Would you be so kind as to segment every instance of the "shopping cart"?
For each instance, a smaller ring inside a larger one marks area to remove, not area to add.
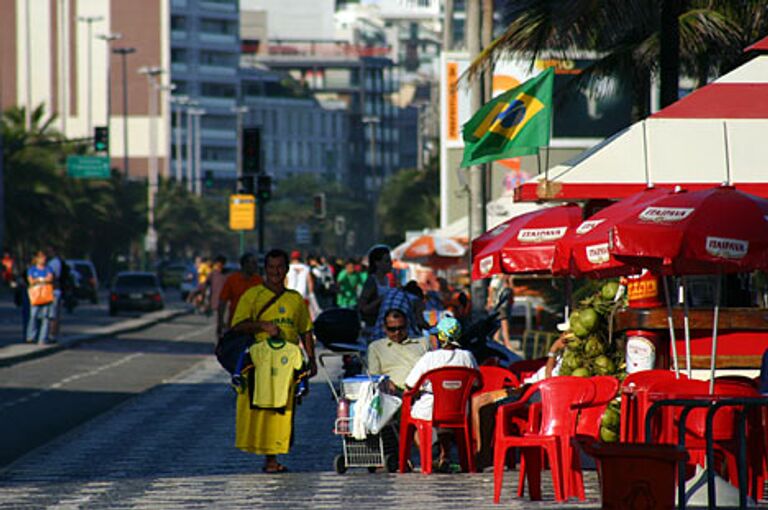
[[[365,346],[358,342],[360,331],[360,320],[356,311],[347,309],[337,308],[325,311],[316,318],[314,325],[315,336],[327,350],[318,355],[319,370],[327,382],[337,407],[342,399],[348,399],[350,406],[357,400],[357,389],[361,383],[373,379],[367,375],[332,378],[326,366],[326,358],[346,358],[347,362],[344,367],[347,376],[358,371],[349,368],[361,369],[367,374],[367,368],[365,364]],[[335,420],[333,432],[342,440],[342,453],[334,458],[334,469],[341,474],[349,468],[367,468],[371,473],[383,467],[393,473],[398,469],[397,453],[398,447],[397,431],[392,425],[385,426],[379,434],[369,435],[363,440],[356,439],[351,435],[353,418],[351,411],[347,417],[340,416]]]
[[[358,351],[321,352],[318,357],[320,371],[326,379],[338,410],[340,402],[344,399],[348,402],[349,416],[337,416],[334,425],[333,433],[341,439],[342,445],[342,454],[334,456],[334,468],[338,474],[344,474],[348,468],[367,468],[370,472],[374,472],[381,467],[389,472],[396,472],[398,468],[398,441],[396,429],[391,425],[385,426],[379,434],[369,434],[363,439],[357,439],[352,436],[353,418],[352,408],[357,399],[357,388],[364,382],[370,380],[378,381],[378,377],[365,375],[348,378],[341,378],[337,387],[326,366],[326,359],[330,357],[356,356],[362,359],[362,354]]]

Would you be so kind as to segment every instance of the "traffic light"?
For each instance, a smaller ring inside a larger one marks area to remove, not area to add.
[[[271,198],[272,176],[264,174],[260,174],[257,178],[257,197],[258,201],[264,203],[270,200]]]
[[[205,170],[204,173],[204,186],[207,188],[213,188],[214,184],[214,174],[212,170]]]
[[[313,195],[313,216],[317,219],[324,219],[326,216],[326,210],[325,193],[320,192]]]
[[[108,127],[104,126],[95,126],[94,129],[94,150],[97,152],[107,152],[109,148],[109,131]]]
[[[254,175],[244,175],[238,178],[239,187],[238,188],[238,193],[245,194],[253,195],[255,187],[254,184]]]
[[[255,128],[244,128],[242,134],[242,171],[243,175],[252,175],[261,173],[261,135],[260,128]]]

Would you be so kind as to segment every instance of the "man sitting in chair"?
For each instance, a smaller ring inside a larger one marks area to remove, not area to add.
[[[389,376],[390,388],[393,392],[401,393],[405,386],[406,377],[419,359],[429,351],[430,345],[429,340],[423,337],[415,338],[410,338],[408,334],[408,322],[405,313],[399,309],[393,308],[386,311],[384,318],[384,328],[386,337],[372,342],[368,349],[368,370],[370,374]]]
[[[471,352],[461,349],[459,341],[461,334],[461,326],[455,317],[445,316],[431,332],[436,333],[440,345],[439,349],[425,353],[417,362],[405,380],[406,387],[410,389],[415,386],[423,374],[435,369],[447,367],[465,367],[477,369],[477,363]],[[411,408],[411,416],[416,419],[431,420],[434,402],[434,398],[430,388],[425,384],[419,397]],[[436,469],[441,472],[446,472],[450,470],[448,455],[450,449],[451,433],[445,433],[438,428],[436,435],[439,443],[439,456]],[[415,439],[418,445],[418,434]]]

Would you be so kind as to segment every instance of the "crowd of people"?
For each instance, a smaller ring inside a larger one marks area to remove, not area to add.
[[[437,278],[431,285],[413,280],[403,281],[403,276],[394,270],[390,249],[380,244],[372,248],[364,259],[330,260],[324,257],[277,250],[268,252],[263,262],[263,277],[259,274],[258,261],[253,254],[241,256],[240,270],[218,279],[225,262],[220,257],[214,260],[200,289],[209,293],[216,316],[216,327],[219,344],[233,340],[238,335],[246,335],[250,346],[237,364],[236,447],[247,452],[266,456],[263,471],[271,473],[285,472],[287,468],[278,462],[277,456],[288,453],[291,443],[294,406],[298,382],[317,373],[312,321],[324,310],[337,307],[357,310],[362,326],[361,342],[367,347],[367,365],[369,373],[386,375],[390,391],[395,395],[414,385],[425,371],[443,366],[477,366],[471,353],[460,348],[457,340],[471,308],[468,292],[451,288],[443,278]],[[429,414],[432,405],[427,390],[413,408],[419,417]],[[446,440],[438,433],[441,446],[438,468],[443,470],[448,464]]]

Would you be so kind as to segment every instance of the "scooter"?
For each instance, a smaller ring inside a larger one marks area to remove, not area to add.
[[[488,314],[473,322],[463,330],[459,341],[463,348],[472,352],[479,366],[492,360],[500,366],[505,367],[523,359],[500,343],[494,340],[494,336],[500,325],[499,317],[501,308],[507,304],[511,293],[508,289],[504,289],[494,307]]]

